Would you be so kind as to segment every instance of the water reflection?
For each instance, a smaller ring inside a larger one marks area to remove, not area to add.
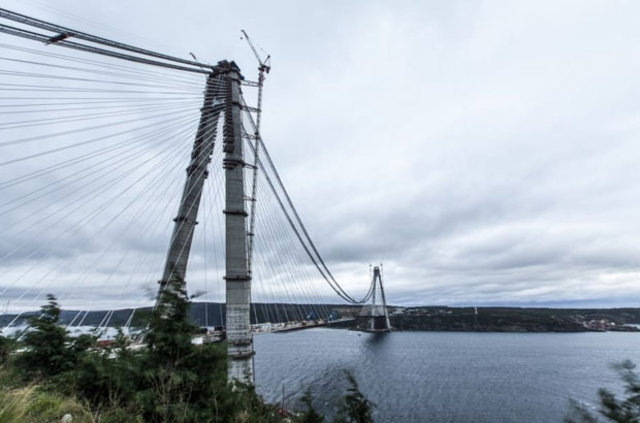
[[[368,346],[374,347],[384,345],[382,344],[386,343],[390,336],[390,332],[376,332],[372,333],[366,333],[365,344]]]

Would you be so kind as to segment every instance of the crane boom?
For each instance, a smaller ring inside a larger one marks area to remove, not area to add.
[[[264,73],[269,73],[270,69],[270,55],[267,55],[265,61],[261,60],[260,56],[247,33],[243,29],[241,31],[255,56],[259,64],[258,69],[259,73],[257,86],[258,90],[257,108],[254,110],[256,113],[256,123],[253,136],[255,140],[253,171],[251,194],[251,203],[249,216],[250,216],[248,236],[248,266],[249,274],[252,273],[253,254],[255,231],[255,224],[257,184],[259,156],[261,141],[260,132],[262,97],[263,87],[265,78]]]
[[[270,69],[270,65],[268,63],[270,59],[270,55],[267,55],[266,59],[265,60],[261,60],[260,56],[252,42],[246,31],[242,29],[241,31],[260,65],[259,70],[262,71],[266,71],[266,73],[269,73]]]

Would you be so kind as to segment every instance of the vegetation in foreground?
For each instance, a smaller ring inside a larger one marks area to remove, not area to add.
[[[99,346],[96,337],[88,335],[71,338],[65,328],[59,324],[60,309],[54,296],[48,296],[48,303],[41,308],[41,316],[30,318],[29,329],[17,340],[0,336],[0,422],[39,423],[69,421],[76,423],[207,422],[288,422],[321,423],[326,419],[313,407],[312,393],[308,392],[300,398],[305,410],[292,414],[274,405],[265,403],[252,386],[227,381],[226,352],[223,344],[192,345],[191,336],[197,329],[188,320],[189,301],[182,290],[166,290],[151,317],[144,349],[132,350],[127,339],[121,333],[111,346]],[[335,423],[367,423],[373,421],[371,413],[372,405],[361,393],[353,376],[347,374],[350,387],[342,399]]]
[[[265,403],[252,386],[228,382],[226,378],[226,352],[223,344],[191,344],[191,336],[196,330],[187,317],[189,304],[184,292],[166,292],[150,319],[145,349],[132,350],[126,337],[119,335],[111,346],[100,346],[94,336],[87,335],[71,338],[65,329],[59,325],[60,309],[54,297],[49,295],[48,303],[41,308],[41,316],[30,318],[30,328],[18,340],[0,336],[0,423],[49,423],[71,421],[75,423],[210,422],[261,422],[322,423],[327,419],[314,408],[312,393],[308,390],[300,399],[302,410],[291,414],[275,405]],[[599,391],[600,403],[598,409],[592,409],[573,401],[570,415],[564,420],[568,423],[640,423],[640,379],[632,362],[626,361],[616,367],[624,383],[625,398],[620,398],[604,388]],[[342,398],[334,423],[371,423],[373,404],[360,392],[356,379],[347,373],[348,389]]]
[[[610,391],[602,388],[598,392],[600,405],[594,411],[584,404],[579,403],[575,401],[571,401],[571,411],[569,416],[565,420],[566,423],[640,423],[640,379],[635,369],[635,364],[628,360],[614,366],[624,384],[625,398],[620,399]]]

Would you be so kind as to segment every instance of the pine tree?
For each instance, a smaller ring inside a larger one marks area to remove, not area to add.
[[[16,365],[26,378],[31,379],[47,378],[73,368],[76,358],[74,351],[67,346],[70,341],[67,330],[59,324],[60,314],[60,308],[53,294],[47,294],[48,303],[41,307],[41,315],[30,318],[27,330],[23,337],[23,344],[27,349],[17,357]]]
[[[15,340],[9,338],[4,336],[0,335],[0,368],[3,368],[7,366],[11,352],[14,350],[15,344]]]
[[[347,394],[344,396],[342,406],[334,423],[373,423],[372,409],[375,405],[363,395],[355,378],[350,372],[345,371],[346,376],[350,386],[347,391]]]
[[[611,392],[605,389],[600,389],[598,393],[600,398],[600,406],[598,410],[598,414],[605,418],[604,422],[627,423],[640,423],[640,379],[635,370],[635,364],[628,360],[616,366],[621,378],[625,384],[625,392],[628,396],[623,399],[619,399]],[[564,419],[566,423],[597,423],[603,421],[584,406],[572,400],[571,407],[571,415]]]
[[[308,388],[300,399],[300,400],[306,409],[301,416],[300,415],[297,421],[300,423],[324,423],[324,416],[318,413],[314,407],[312,401],[312,395],[310,390]]]
[[[152,315],[149,331],[146,337],[147,351],[144,357],[143,383],[144,387],[137,397],[145,413],[146,419],[150,421],[200,422],[215,421],[231,421],[223,416],[233,415],[234,404],[228,400],[232,393],[226,382],[226,365],[224,352],[219,345],[194,345],[191,340],[197,328],[189,321],[188,314],[190,303],[183,289],[175,287],[165,289],[160,295],[157,306]]]

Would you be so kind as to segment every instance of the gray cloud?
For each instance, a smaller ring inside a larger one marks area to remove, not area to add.
[[[62,0],[53,10],[16,1],[4,6],[76,27],[186,57],[190,50],[211,64],[222,58],[236,58],[249,79],[255,79],[255,61],[238,33],[242,27],[273,56],[273,69],[267,80],[262,133],[299,211],[331,268],[349,291],[360,292],[367,283],[368,263],[384,261],[388,297],[395,303],[601,305],[635,305],[640,298],[638,255],[640,191],[637,187],[640,126],[637,77],[640,61],[635,44],[639,31],[635,21],[640,5],[625,1],[614,7],[605,2],[394,2],[265,3],[255,2],[215,6],[206,1],[159,7],[151,1],[94,5]],[[112,231],[97,240],[91,236],[94,225],[58,240],[51,231],[20,238],[18,259],[40,245],[52,257],[89,263],[108,247],[109,254],[95,270],[98,279],[135,297],[143,286],[152,287],[160,273],[175,207],[172,199],[143,231],[142,202],[118,218]],[[267,221],[258,220],[261,279],[272,286],[256,293],[265,297],[283,295],[268,272],[283,276],[291,262],[301,258],[290,254],[283,238],[266,230]],[[202,288],[205,262],[212,269],[208,277],[220,277],[222,263],[204,255],[202,234],[196,237],[190,282]],[[221,253],[222,241],[212,241],[220,216],[217,203],[210,202],[208,249]],[[313,268],[285,276],[304,287],[313,279]],[[185,163],[172,170],[172,193],[180,189]],[[45,205],[61,200],[54,192],[39,203]],[[326,296],[326,286],[309,295]],[[109,221],[106,214],[95,225]],[[73,16],[59,12],[73,10]]]

